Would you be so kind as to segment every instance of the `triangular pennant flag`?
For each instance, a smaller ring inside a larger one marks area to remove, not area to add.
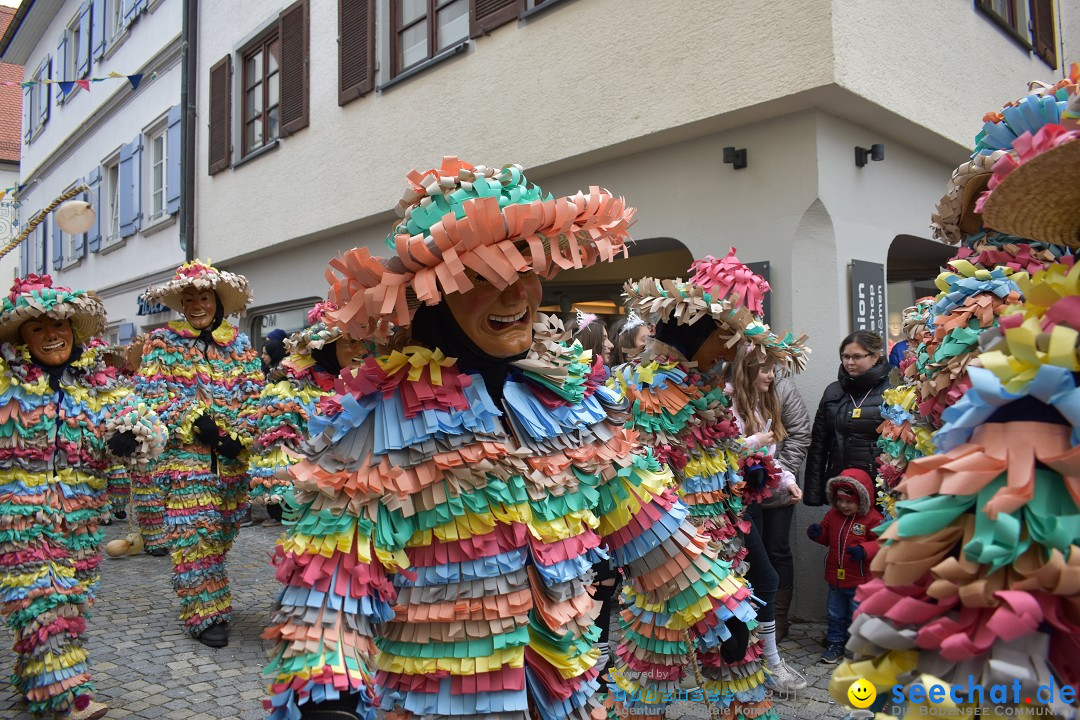
[[[59,81],[58,84],[63,94],[66,95],[70,93],[74,87],[75,83],[71,81]]]
[[[81,79],[81,80],[74,81],[81,87],[85,90],[89,91],[90,81],[89,79]]]
[[[117,78],[126,78],[127,76],[115,71],[111,71],[108,73],[108,77]]]
[[[3,199],[6,195],[8,191],[9,190],[0,190],[0,201],[4,200]]]
[[[144,75],[140,73],[141,74],[128,75],[127,78],[131,85],[134,92],[138,87]]]
[[[34,81],[25,81],[20,83],[21,87],[25,88],[30,87],[31,87],[36,84],[38,84]]]

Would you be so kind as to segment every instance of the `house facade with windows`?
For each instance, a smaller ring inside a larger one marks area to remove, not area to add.
[[[110,320],[106,338],[121,343],[173,317],[139,301],[145,287],[168,276],[185,257],[179,243],[180,150],[181,0],[25,0],[0,40],[0,60],[24,65],[23,103],[19,205],[23,224],[64,192],[84,183],[90,189],[79,196],[91,202],[97,212],[96,224],[84,235],[67,235],[48,216],[21,247],[20,272],[51,273],[59,284],[96,290],[103,297]]]
[[[290,331],[303,324],[304,311],[326,293],[326,260],[360,244],[381,255],[409,169],[436,168],[444,154],[483,164],[521,163],[532,181],[558,196],[601,184],[640,208],[629,260],[561,275],[545,287],[544,307],[563,311],[578,303],[614,309],[626,277],[684,275],[691,259],[737,247],[741,258],[767,275],[772,285],[770,319],[775,326],[808,333],[817,352],[797,383],[813,414],[823,389],[837,374],[839,341],[856,326],[887,331],[894,306],[904,307],[952,250],[930,242],[929,217],[953,169],[968,157],[983,114],[1017,98],[1032,78],[1056,82],[1080,56],[1080,8],[1060,0],[914,0],[902,3],[843,0],[784,0],[768,3],[663,2],[612,0],[237,0],[200,6],[198,101],[202,118],[197,137],[197,252],[250,278],[255,298],[246,323],[255,344],[274,326]],[[819,548],[796,543],[799,571],[796,616],[824,617]],[[800,507],[795,537],[822,512]]]
[[[10,188],[18,188],[19,160],[22,142],[20,134],[21,120],[22,92],[18,84],[0,84],[0,246],[4,245],[18,234],[18,207]],[[0,258],[0,284],[6,291],[18,271],[20,258],[17,251]],[[21,83],[23,79],[22,66],[0,62],[0,83]],[[15,8],[0,5],[0,37],[5,32],[15,15]]]

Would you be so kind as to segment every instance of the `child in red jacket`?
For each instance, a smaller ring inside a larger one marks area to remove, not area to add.
[[[878,550],[877,536],[874,530],[883,520],[883,516],[875,509],[872,500],[875,495],[873,482],[865,471],[858,469],[848,469],[827,482],[826,491],[831,507],[821,524],[813,524],[806,529],[809,539],[828,547],[825,574],[829,587],[827,607],[828,621],[827,647],[821,656],[821,661],[830,664],[838,662],[843,656],[852,617],[858,605],[855,599],[855,588],[870,579],[870,562]]]

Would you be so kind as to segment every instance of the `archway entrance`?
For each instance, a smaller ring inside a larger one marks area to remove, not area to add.
[[[897,235],[890,245],[886,266],[888,343],[891,349],[892,344],[902,340],[902,314],[904,309],[914,304],[915,300],[921,297],[939,293],[935,281],[947,262],[956,254],[957,248],[913,235]]]

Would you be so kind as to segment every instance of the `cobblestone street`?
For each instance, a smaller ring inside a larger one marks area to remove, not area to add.
[[[159,720],[253,719],[264,717],[260,702],[265,692],[261,673],[266,661],[265,645],[260,635],[268,620],[268,609],[278,589],[267,558],[282,528],[244,527],[229,557],[229,575],[233,590],[234,615],[228,648],[212,650],[187,637],[177,621],[178,601],[171,588],[169,557],[104,558],[97,604],[89,624],[89,652],[99,699],[111,706],[107,718],[143,718]],[[824,625],[797,624],[781,650],[791,666],[804,673],[811,687],[795,701],[780,701],[779,714],[784,720],[842,718],[845,712],[829,700],[826,692],[831,667],[816,662],[821,649],[816,640],[824,634]],[[0,657],[0,716],[6,720],[28,720],[33,717],[23,711],[9,679],[13,661],[10,636],[5,629]],[[669,709],[668,718],[709,718],[709,711],[704,703],[680,702]],[[125,522],[109,527],[107,540],[122,537],[128,529]]]

